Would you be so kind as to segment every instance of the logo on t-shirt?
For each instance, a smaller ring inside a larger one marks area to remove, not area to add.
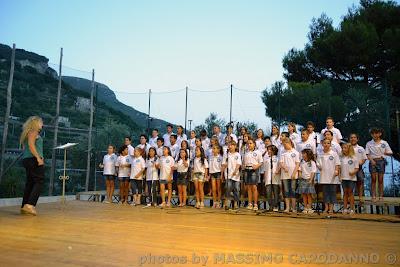
[[[354,164],[353,163],[353,160],[349,160],[348,163],[350,165]]]
[[[306,148],[311,148],[311,145],[310,144],[306,144]]]
[[[292,158],[296,157],[296,155],[297,154],[293,153],[291,155]]]
[[[112,159],[110,160],[114,160],[114,156],[109,157]]]
[[[257,157],[257,153],[254,152],[252,155],[254,156],[252,157]]]
[[[385,148],[385,144],[381,144],[381,148]]]
[[[235,160],[239,159],[238,158],[238,156],[235,156]]]
[[[358,153],[362,153],[362,149],[358,149]]]
[[[126,158],[125,160],[128,164],[129,162],[129,158]]]
[[[333,160],[335,158],[333,156],[329,156],[329,160]]]
[[[170,161],[171,160],[166,160],[166,163],[169,163]]]
[[[311,168],[312,165],[311,162],[308,162],[307,166]]]
[[[141,161],[138,159],[134,162],[139,163]]]
[[[221,159],[219,158],[218,157],[217,162],[221,162]]]

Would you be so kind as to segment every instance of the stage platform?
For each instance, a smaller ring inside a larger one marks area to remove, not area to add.
[[[312,215],[260,214],[240,208],[238,213],[206,208],[199,210],[192,207],[162,209],[155,207],[132,206],[73,200],[67,201],[65,205],[58,203],[39,204],[37,208],[39,216],[19,215],[19,206],[0,207],[0,266],[169,266],[293,266],[297,265],[310,266],[320,266],[328,263],[332,266],[400,266],[400,220],[399,216],[362,214],[351,217],[347,216],[335,215],[330,218],[316,214]],[[344,257],[352,263],[343,263]]]

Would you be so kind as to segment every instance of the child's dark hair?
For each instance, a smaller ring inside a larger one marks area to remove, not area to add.
[[[145,134],[141,134],[140,137],[140,138],[143,137],[147,140],[147,136]]]
[[[180,156],[181,151],[184,151],[185,153],[185,159],[183,159],[184,161],[188,160],[188,151],[184,149],[180,149],[179,151],[178,158],[178,162],[181,158],[181,154]]]
[[[271,140],[271,137],[269,136],[265,136],[263,140],[263,141],[270,140]]]
[[[270,145],[266,148],[268,149],[266,150],[271,149],[272,153],[272,154],[276,156],[278,153],[278,148],[274,145]]]
[[[156,131],[158,134],[159,130],[157,128],[153,128],[153,131]]]
[[[189,144],[187,140],[182,140],[181,144],[181,148],[182,148],[182,144],[185,143],[186,143],[186,148],[189,149]]]
[[[111,144],[110,144],[106,147],[112,147],[115,152],[115,146]]]
[[[123,151],[129,147],[127,145],[123,145],[119,148],[118,153],[121,154],[122,154]]]
[[[382,128],[374,127],[372,129],[371,127],[370,134],[381,133],[383,135],[384,132]]]
[[[223,155],[223,149],[219,144],[217,145],[212,146],[213,149],[215,147],[219,149],[219,153],[222,157]]]
[[[154,151],[154,157],[157,158],[157,152],[155,148],[154,147],[150,147],[147,154],[147,159],[150,159],[150,151]]]
[[[129,136],[125,136],[125,139],[129,139],[127,140],[132,141],[131,137]]]
[[[171,134],[170,137],[173,137],[176,141],[177,137],[177,134]]]
[[[314,128],[315,128],[315,124],[311,121],[307,121],[306,126],[306,127],[311,126]]]
[[[158,136],[157,141],[161,141],[163,145],[164,143],[164,139],[161,137],[159,137]]]
[[[200,135],[203,136],[207,136],[207,131],[204,129],[203,128],[200,132]]]
[[[301,131],[301,133],[306,132],[308,133],[308,130],[305,128],[304,127]]]
[[[324,132],[323,136],[327,135],[326,134],[326,133],[330,133],[331,135],[332,136],[333,136],[333,132],[329,130],[328,130]]]
[[[285,131],[281,132],[281,135],[285,135],[285,137],[289,138],[289,133]]]
[[[173,125],[171,124],[167,124],[166,128],[167,127],[169,127],[173,128]]]
[[[195,149],[200,149],[200,155],[201,153],[200,158],[201,164],[204,165],[205,159],[205,153],[203,148],[202,147],[198,147]]]
[[[303,153],[307,156],[307,161],[306,159],[307,163],[309,161],[315,161],[315,157],[314,154],[311,149],[303,149],[302,152]]]

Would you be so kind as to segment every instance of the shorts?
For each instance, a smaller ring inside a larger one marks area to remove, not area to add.
[[[375,173],[384,174],[385,172],[386,160],[384,159],[375,159],[376,164],[373,166],[370,161],[369,166],[369,172],[371,173]]]
[[[115,176],[113,175],[104,175],[104,179],[107,180],[114,180],[115,178]]]
[[[212,179],[220,179],[221,177],[221,172],[217,172],[215,173],[211,173],[210,176]]]
[[[357,181],[358,182],[364,182],[365,176],[365,174],[362,168],[362,166],[360,166],[358,172],[356,173]]]
[[[299,181],[298,187],[296,191],[299,194],[315,194],[316,192],[314,186],[311,182],[310,179],[306,179],[301,178]]]
[[[187,176],[187,172],[179,172],[178,174],[177,181],[177,185],[180,185],[187,186],[188,182]]]
[[[121,182],[125,182],[130,180],[130,177],[118,177],[118,180]]]
[[[143,180],[133,179],[133,182],[131,186],[132,186],[132,193],[135,194],[142,194],[143,190]]]
[[[205,178],[204,173],[199,172],[195,172],[194,174],[193,172],[193,176],[192,180],[195,181],[199,180],[197,181],[201,182],[204,182]]]
[[[256,171],[254,170],[246,170],[248,169],[244,170],[244,179],[246,183],[246,184],[251,185],[257,185],[259,178]]]
[[[324,203],[327,203],[332,204],[337,202],[336,193],[337,185],[335,184],[323,184],[323,199]]]
[[[354,192],[356,182],[355,181],[347,180],[342,180],[342,184],[341,182],[343,190],[347,189],[351,189],[352,192]]]
[[[160,184],[164,184],[165,185],[169,183],[172,183],[172,179],[171,181],[165,180],[160,180],[160,182],[159,180]]]
[[[284,188],[284,197],[287,198],[295,198],[296,196],[296,181],[298,180],[292,179],[283,179],[282,181]]]

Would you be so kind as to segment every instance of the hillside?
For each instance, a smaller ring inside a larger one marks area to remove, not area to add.
[[[124,104],[117,100],[115,93],[107,86],[100,83],[96,83],[98,87],[98,100],[110,107],[128,116],[137,123],[137,124],[145,129],[147,126],[147,114],[146,114],[135,109],[130,106]],[[91,81],[86,79],[75,77],[63,76],[63,81],[75,88],[84,92],[90,93]],[[161,129],[159,130],[164,130],[168,122],[159,119],[153,118],[151,122],[151,127]]]

